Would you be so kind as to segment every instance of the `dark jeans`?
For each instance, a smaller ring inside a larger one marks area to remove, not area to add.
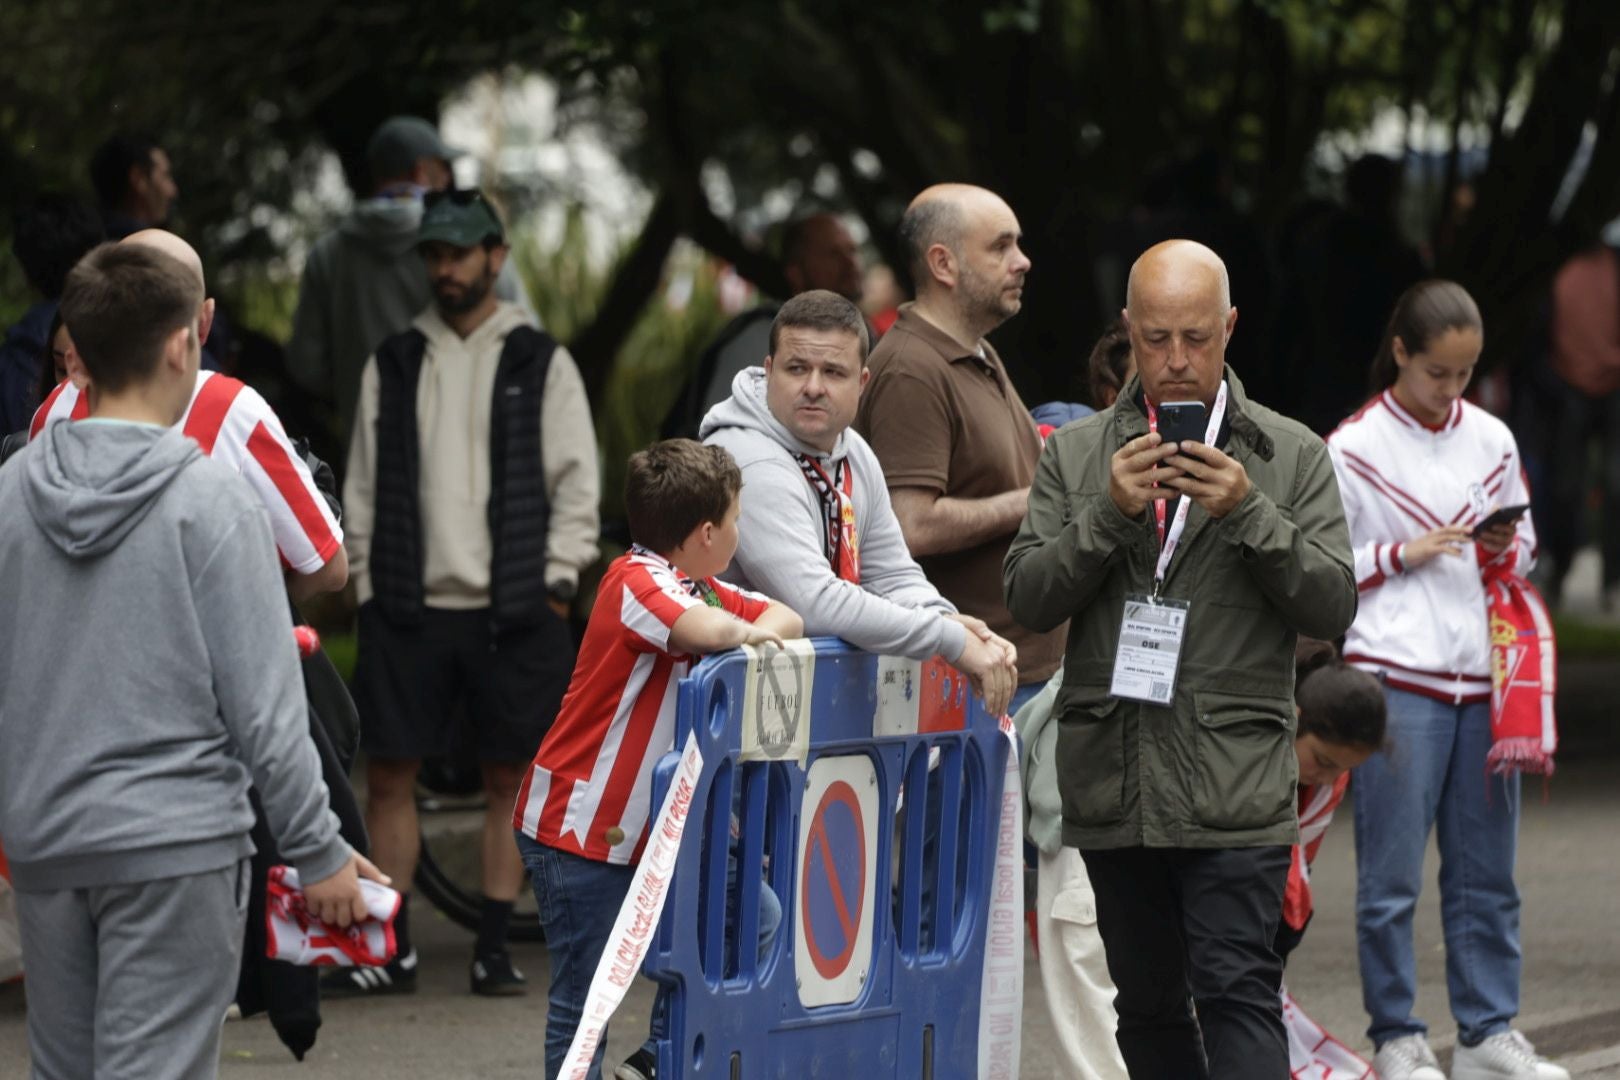
[[[516,841],[537,900],[550,960],[550,983],[544,1045],[545,1077],[556,1080],[582,1018],[589,987],[637,868],[613,865],[547,847],[518,831]],[[782,919],[782,906],[773,891],[761,881],[757,955],[760,962],[767,955]],[[736,920],[736,861],[733,855],[728,864],[728,920]],[[591,1080],[600,1078],[606,1039],[605,1028],[589,1074]],[[653,1036],[663,1035],[663,995],[661,991],[652,1016]],[[655,1050],[652,1040],[644,1045]]]
[[[1282,962],[1273,949],[1288,870],[1288,846],[1229,849],[1129,849],[1081,851],[1096,897],[1098,923],[1117,993],[1118,1043],[1132,1080],[1227,1080],[1288,1080],[1289,1058],[1280,1005]]]

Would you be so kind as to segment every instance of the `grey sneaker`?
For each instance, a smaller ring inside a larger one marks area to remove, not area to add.
[[[1538,1055],[1530,1042],[1521,1032],[1511,1030],[1489,1037],[1474,1047],[1458,1045],[1454,1054],[1452,1080],[1570,1080],[1570,1072]]]
[[[1379,1048],[1374,1058],[1374,1068],[1380,1080],[1447,1080],[1436,1059],[1423,1034],[1412,1034],[1391,1040]]]

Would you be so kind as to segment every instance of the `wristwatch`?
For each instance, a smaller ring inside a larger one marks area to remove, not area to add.
[[[571,604],[577,594],[577,582],[565,580],[560,580],[547,584],[547,591],[550,598],[560,603]]]

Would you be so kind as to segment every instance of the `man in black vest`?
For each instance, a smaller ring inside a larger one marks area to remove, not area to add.
[[[414,786],[422,758],[446,754],[455,743],[454,710],[462,705],[481,767],[486,804],[482,846],[483,915],[471,967],[471,990],[488,995],[523,993],[525,984],[505,948],[507,922],[525,875],[512,839],[510,817],[522,775],[556,714],[575,658],[566,619],[580,570],[597,558],[599,484],[595,439],[582,380],[570,355],[492,290],[508,253],[499,216],[477,191],[450,191],[427,198],[418,244],[435,300],[406,331],[386,339],[364,366],[344,490],[350,572],[360,603],[355,693],[367,762],[367,822],[376,862],[401,883],[411,882],[420,850]],[[414,991],[416,961],[404,908],[396,922],[400,958],[385,968],[340,969],[322,987],[337,994]]]

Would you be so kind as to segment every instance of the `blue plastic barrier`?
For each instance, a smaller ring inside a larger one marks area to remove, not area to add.
[[[989,896],[1007,741],[955,671],[910,690],[967,702],[961,730],[874,736],[880,661],[835,639],[816,639],[807,761],[740,762],[748,656],[735,651],[705,660],[679,687],[676,746],[694,729],[705,761],[663,915],[642,971],[667,989],[658,1074],[661,1078],[968,1077],[975,1073]],[[783,922],[766,954],[756,957],[761,880],[769,884],[783,906]],[[652,806],[660,806],[679,758],[671,753],[655,769]],[[818,995],[854,998],[839,1004],[805,1004]],[[816,805],[805,806],[807,784],[821,791]]]

